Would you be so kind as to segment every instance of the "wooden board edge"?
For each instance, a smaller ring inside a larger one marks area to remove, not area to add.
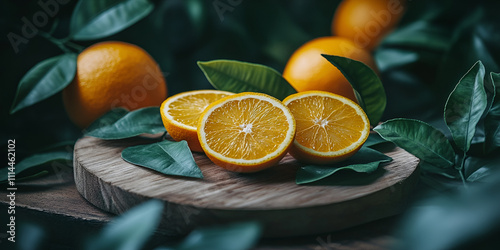
[[[419,177],[419,167],[417,166],[407,179],[399,183],[363,197],[332,204],[291,209],[267,210],[230,210],[206,208],[202,208],[165,201],[163,215],[158,232],[170,236],[181,236],[186,234],[196,227],[238,221],[245,221],[258,219],[265,226],[263,237],[268,238],[297,236],[328,233],[344,229],[398,214],[404,209],[407,197],[417,184]],[[91,173],[78,163],[78,159],[74,157],[74,177],[77,190],[85,199],[98,208],[116,214],[120,214],[137,205],[150,199],[141,195],[131,193],[118,187],[112,186]],[[100,186],[100,190],[106,190],[106,193],[91,193],[83,187],[83,183]],[[349,217],[349,223],[334,223],[340,213],[343,220]],[[375,202],[375,207],[372,201],[388,195],[392,200]],[[388,205],[393,203],[400,204],[394,207]],[[311,221],[320,222],[310,226]],[[290,222],[290,224],[283,225],[283,221]],[[329,211],[326,215],[323,211]],[[311,227],[316,228],[311,231]]]

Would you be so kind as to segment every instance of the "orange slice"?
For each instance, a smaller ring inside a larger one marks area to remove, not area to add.
[[[286,98],[283,102],[291,111],[296,119],[297,127],[296,136],[292,147],[289,152],[295,158],[306,163],[319,164],[326,164],[344,160],[356,153],[364,143],[368,137],[370,130],[370,126],[369,121],[365,113],[359,105],[348,98],[328,92],[318,91],[307,91],[294,94]]]
[[[295,133],[295,120],[289,109],[279,100],[266,94],[246,92],[223,98],[213,103],[203,112],[198,123],[198,135],[201,146],[208,157],[217,165],[228,170],[236,172],[255,172],[274,166],[285,156],[293,141]]]
[[[166,99],[162,104],[160,108],[160,111],[163,123],[167,131],[175,141],[186,140],[189,146],[192,151],[201,152],[203,151],[198,140],[197,131],[197,123],[200,116],[206,107],[213,102],[234,93],[216,90],[196,90],[177,94]]]

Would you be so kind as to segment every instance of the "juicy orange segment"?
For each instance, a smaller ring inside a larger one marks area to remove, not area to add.
[[[202,114],[198,123],[198,134],[200,143],[207,156],[216,164],[228,170],[238,172],[256,172],[275,165],[285,156],[293,141],[295,133],[295,121],[290,110],[277,99],[264,94],[247,92],[226,97],[219,100],[210,105]]]
[[[320,164],[325,164],[343,160],[351,156],[359,150],[368,137],[370,129],[369,121],[365,113],[359,105],[347,98],[332,93],[320,91],[308,91],[295,94],[286,98],[283,102],[291,111],[296,119],[297,129],[295,140],[289,153],[297,159],[307,163]]]
[[[161,105],[160,109],[162,120],[167,131],[175,141],[186,140],[189,146],[192,151],[201,152],[203,151],[199,143],[197,133],[197,123],[200,116],[206,107],[213,102],[234,93],[224,91],[214,90],[196,90],[177,94],[166,99]]]

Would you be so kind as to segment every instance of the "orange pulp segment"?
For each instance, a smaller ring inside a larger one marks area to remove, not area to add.
[[[291,112],[280,100],[262,93],[245,92],[223,98],[211,104],[202,114],[198,123],[198,134],[200,143],[207,156],[217,165],[228,170],[236,172],[256,172],[270,167],[277,164],[286,154],[292,144],[295,134],[295,121]]]
[[[307,91],[294,94],[286,98],[283,102],[291,111],[296,119],[297,129],[296,135],[290,154],[299,160],[307,163],[318,164],[326,164],[341,161],[355,154],[361,147],[368,137],[370,130],[369,121],[365,113],[359,105],[348,98],[328,92],[320,91]]]
[[[166,99],[161,105],[160,109],[162,120],[167,131],[175,141],[186,140],[189,146],[192,151],[201,152],[203,151],[199,143],[197,133],[197,123],[200,116],[206,107],[213,102],[234,93],[217,90],[197,90],[193,91],[189,91],[177,94]]]

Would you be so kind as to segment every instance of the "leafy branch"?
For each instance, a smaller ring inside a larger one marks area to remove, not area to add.
[[[500,101],[496,98],[499,88],[500,82],[497,74],[491,73],[489,94],[485,86],[489,83],[485,78],[485,69],[481,61],[478,61],[461,79],[449,96],[444,109],[444,121],[451,135],[449,139],[444,133],[424,122],[410,119],[396,119],[390,120],[374,128],[383,138],[396,144],[421,159],[421,166],[424,172],[432,175],[435,174],[452,179],[461,180],[464,186],[469,182],[478,180],[476,171],[484,172],[485,165],[479,166],[470,163],[467,159],[471,157],[471,143],[482,145],[483,150],[480,155],[484,157],[490,157],[493,151],[498,150],[500,143],[500,137],[498,133],[500,129],[499,116]],[[480,129],[485,131],[485,137],[477,133]],[[488,100],[488,94],[492,97]]]
[[[63,54],[46,59],[38,63],[27,72],[19,82],[15,97],[10,110],[10,115],[44,100],[60,92],[71,83],[75,76],[77,68],[77,53],[79,53],[85,48],[73,41],[84,41],[103,38],[117,33],[129,27],[148,15],[153,10],[154,6],[149,0],[80,0],[74,8],[71,18],[69,36],[62,38],[56,38],[52,34],[58,24],[58,19],[55,20],[49,32],[39,30],[37,34],[46,39],[61,49]],[[59,160],[60,156],[57,150],[44,155],[43,161],[35,161],[28,157],[27,161],[23,163],[22,170],[26,170],[37,167],[47,162]],[[154,125],[150,125],[149,130],[164,130],[163,127],[155,129]],[[94,131],[96,134],[100,131]]]
[[[18,111],[41,101],[63,90],[72,80],[76,73],[76,62],[77,58],[72,49],[79,53],[85,48],[70,41],[83,41],[103,38],[117,33],[131,26],[149,14],[155,6],[147,0],[124,0],[120,1],[112,0],[89,0],[87,1],[79,1],[72,14],[70,22],[70,31],[67,37],[58,39],[52,36],[51,32],[39,31],[38,34],[54,44],[62,50],[64,54],[47,59],[39,63],[29,70],[21,80],[10,113],[12,114]],[[57,23],[56,21],[51,29],[53,29]]]

